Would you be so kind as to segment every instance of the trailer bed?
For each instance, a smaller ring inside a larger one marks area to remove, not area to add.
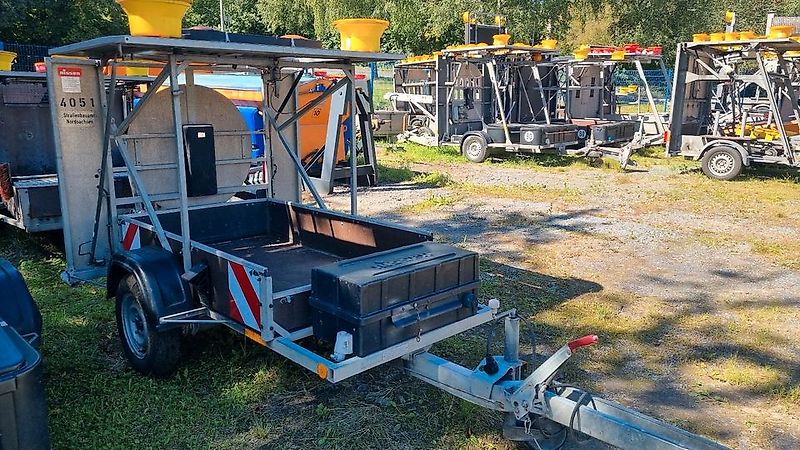
[[[272,277],[272,285],[275,292],[283,291],[309,285],[313,268],[342,260],[343,258],[308,247],[298,243],[276,243],[266,236],[256,236],[251,238],[239,239],[215,244],[214,247],[222,251],[252,262],[267,268]]]

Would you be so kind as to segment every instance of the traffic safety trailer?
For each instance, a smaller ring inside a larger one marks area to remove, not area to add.
[[[797,77],[794,58],[800,54],[800,43],[790,38],[680,43],[677,50],[667,153],[674,156],[678,155],[701,161],[703,172],[709,177],[726,180],[736,178],[745,167],[757,164],[777,164],[796,167],[800,166],[798,147],[800,137]]]
[[[653,89],[646,75],[644,66],[656,65],[664,81],[668,82],[668,75],[661,56],[661,47],[641,47],[636,44],[628,44],[621,48],[584,46],[577,50],[573,58],[560,57],[553,60],[553,70],[557,70],[559,109],[563,109],[563,117],[570,123],[584,127],[579,132],[583,145],[580,152],[594,158],[609,156],[617,158],[624,169],[630,162],[630,156],[638,150],[647,146],[662,144],[667,122],[663,108],[659,110]],[[634,67],[638,79],[634,85],[619,86],[615,74],[624,66]],[[636,111],[623,110],[623,99],[630,96],[635,99]],[[647,102],[647,110],[641,111],[642,92]]]
[[[211,325],[224,325],[334,383],[392,361],[402,365],[410,374],[466,400],[506,414],[506,436],[538,446],[556,446],[574,430],[624,448],[711,449],[724,448],[708,440],[554,381],[557,373],[575,351],[598,340],[594,335],[570,341],[539,366],[527,369],[519,357],[519,318],[513,310],[502,311],[498,299],[481,302],[478,295],[480,280],[477,254],[433,241],[428,233],[357,216],[356,171],[351,172],[351,214],[330,211],[297,156],[296,121],[307,109],[292,109],[295,74],[306,69],[340,69],[346,74],[340,85],[351,115],[356,116],[354,64],[400,59],[400,55],[261,45],[114,36],[53,49],[53,53],[85,59],[49,59],[50,97],[54,115],[68,266],[64,278],[72,282],[96,276],[107,276],[108,295],[115,298],[119,332],[128,361],[142,373],[161,375],[174,370],[180,350],[178,337]],[[263,162],[270,168],[262,185],[244,184],[251,162],[250,135],[234,105],[210,90],[192,84],[192,71],[208,68],[257,72],[263,79],[267,145]],[[104,107],[102,63],[114,65],[158,63],[163,69],[139,105],[125,120],[117,123]],[[504,327],[504,355],[487,357],[471,370],[428,352],[436,342],[488,323]],[[109,181],[115,170],[108,160],[114,147],[122,157],[132,193],[121,195]],[[86,99],[88,107],[71,109],[60,106],[62,99]],[[301,203],[300,187],[306,189],[315,206]],[[371,141],[368,120],[361,132]],[[351,168],[357,159],[350,149]],[[80,124],[65,119],[81,117]]]

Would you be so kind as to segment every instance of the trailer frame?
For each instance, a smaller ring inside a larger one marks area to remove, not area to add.
[[[800,111],[796,82],[792,79],[795,72],[787,61],[786,53],[800,51],[800,43],[787,38],[714,42],[686,42],[678,44],[673,88],[669,140],[666,150],[667,156],[678,156],[703,161],[703,170],[709,176],[720,179],[732,179],[739,175],[743,167],[756,163],[800,167],[800,160],[796,142],[787,133],[785,123],[791,121],[800,125]],[[752,125],[773,126],[778,134],[778,139],[753,137],[746,130]],[[766,91],[766,102],[757,97],[754,101],[746,101],[743,90],[749,86],[755,86]],[[756,67],[753,73],[740,73],[739,67],[748,64]]]
[[[93,248],[87,266],[72,266],[70,276],[106,270],[110,296],[114,296],[116,283],[131,276],[140,285],[143,314],[155,320],[156,336],[182,328],[190,331],[201,325],[221,324],[271,349],[330,382],[337,382],[389,361],[397,361],[412,375],[476,404],[499,411],[522,424],[524,432],[516,439],[537,441],[530,424],[539,416],[560,423],[566,434],[568,427],[625,448],[718,449],[725,447],[618,406],[588,408],[572,391],[559,386],[552,380],[574,352],[597,341],[596,335],[570,341],[523,379],[519,354],[519,320],[514,310],[500,312],[500,302],[493,298],[466,317],[382,349],[361,358],[321,354],[298,342],[314,331],[303,323],[283,327],[278,317],[277,296],[289,300],[282,305],[294,308],[302,295],[308,294],[309,284],[295,274],[321,264],[313,260],[329,261],[404,247],[433,239],[429,233],[357,216],[356,171],[351,172],[351,210],[349,215],[328,210],[297,157],[296,148],[283,131],[272,134],[271,145],[290,154],[280,164],[297,171],[317,203],[317,208],[279,197],[272,172],[266,186],[231,186],[229,191],[254,190],[255,198],[231,201],[212,200],[190,206],[187,192],[180,95],[177,74],[187,70],[187,87],[191,82],[192,62],[261,69],[263,83],[277,85],[282,69],[302,67],[344,67],[353,117],[357,108],[351,68],[355,62],[398,59],[399,55],[347,52],[329,50],[133,37],[125,36],[99,39],[51,50],[55,53],[100,59],[47,60],[52,79],[51,92],[59,95],[76,90],[77,82],[59,78],[83,76],[82,81],[94,82],[87,94],[100,95],[104,81],[98,60],[155,58],[167,63],[154,83],[158,87],[169,77],[174,147],[177,153],[178,195],[163,196],[178,203],[158,210],[140,173],[142,166],[127,153],[126,134],[145,103],[155,98],[156,88],[149,91],[135,111],[116,126],[107,111],[103,121],[92,121],[93,132],[80,131],[86,150],[81,154],[74,146],[64,153],[59,139],[59,173],[94,173],[96,163],[103,183],[97,188],[97,205],[83,205],[86,212],[98,208],[93,223],[74,222],[90,230],[64,227],[66,242],[92,231]],[[431,344],[489,322],[504,325],[504,355],[486,357],[474,371],[469,370],[429,353]],[[135,193],[127,198],[117,196],[109,175],[114,172],[108,157],[114,145],[118,146]],[[92,188],[92,179],[63,177],[62,182],[62,205],[70,204],[71,187],[81,192]],[[304,247],[315,251],[295,257],[301,263],[293,268],[284,254],[272,250]],[[54,124],[66,146],[75,141],[63,124]],[[219,313],[219,303],[237,309],[240,316]],[[268,122],[276,130],[281,124],[265,104]],[[119,308],[127,297],[117,297],[121,328],[127,322]],[[134,211],[119,212],[122,205],[137,205]],[[299,181],[290,182],[293,193],[299,190]],[[293,276],[290,282],[279,279],[278,274]],[[69,164],[76,158],[84,158],[77,167]],[[107,236],[111,242],[107,250],[101,244]],[[350,163],[355,165],[356,157],[353,149]],[[64,211],[68,220],[75,211]],[[257,220],[241,220],[252,214]],[[149,320],[141,326],[149,332]],[[232,136],[239,132],[219,130]],[[259,196],[259,189],[271,194]],[[398,261],[388,260],[389,268]]]

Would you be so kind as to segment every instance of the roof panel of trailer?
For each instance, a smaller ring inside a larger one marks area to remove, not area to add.
[[[556,49],[546,48],[539,46],[533,46],[525,44],[497,45],[482,45],[477,44],[473,45],[463,45],[456,48],[450,48],[442,50],[442,54],[453,55],[471,55],[480,54],[484,55],[495,54],[501,56],[532,55],[532,54],[549,55],[554,55],[560,52]]]
[[[102,37],[54,48],[49,51],[50,55],[81,56],[96,59],[109,59],[127,55],[147,59],[166,60],[168,55],[175,54],[190,56],[205,56],[231,58],[259,58],[301,60],[306,62],[335,63],[361,63],[402,60],[403,54],[361,52],[274,45],[238,43],[170,38],[142,37],[123,35]]]
[[[41,72],[19,71],[0,71],[0,79],[8,80],[13,79],[17,80],[40,81],[44,81],[47,77],[47,73]],[[116,80],[123,83],[134,83],[138,84],[153,81],[154,77],[138,76],[120,76]]]
[[[738,53],[744,51],[754,51],[758,50],[779,52],[794,51],[800,51],[800,42],[790,38],[783,38],[779,39],[764,39],[746,40],[706,42],[685,42],[686,48],[709,51],[713,53]]]
[[[38,79],[42,79],[46,78],[46,73],[35,72],[19,71],[0,71],[0,77],[5,78],[17,78]]]

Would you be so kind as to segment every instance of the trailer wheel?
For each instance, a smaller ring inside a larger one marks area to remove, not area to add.
[[[563,426],[551,420],[543,418],[538,418],[534,420],[533,427],[530,432],[530,440],[520,442],[524,448],[534,450],[557,450],[563,448],[569,434],[567,429]]]
[[[475,135],[469,135],[462,140],[461,147],[461,151],[469,161],[477,163],[482,163],[488,158],[489,154],[487,143],[481,136]]]
[[[702,162],[702,170],[708,176],[715,179],[724,180],[731,180],[737,177],[741,173],[743,166],[742,155],[734,148],[726,146],[718,146],[710,149],[703,155]]]
[[[116,316],[118,330],[125,355],[133,368],[144,375],[167,376],[174,372],[180,355],[180,330],[174,329],[160,332],[156,331],[156,321],[146,306],[143,292],[136,278],[132,274],[121,279],[116,295]]]

